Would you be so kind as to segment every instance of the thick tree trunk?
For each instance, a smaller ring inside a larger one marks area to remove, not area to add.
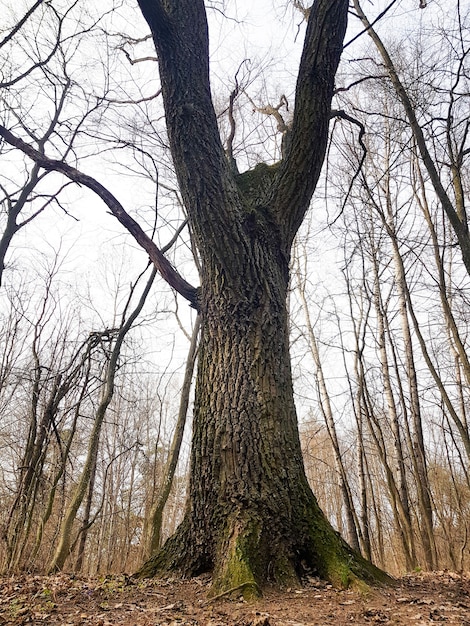
[[[335,77],[347,24],[348,0],[316,0],[310,10],[297,81],[294,114],[281,163],[271,166],[260,164],[252,171],[237,176],[226,157],[221,141],[210,89],[208,27],[203,0],[138,0],[138,4],[151,30],[157,53],[169,144],[191,231],[200,256],[202,283],[200,291],[190,286],[178,273],[106,187],[62,161],[50,159],[0,125],[0,135],[46,170],[55,170],[93,190],[148,253],[164,279],[200,311],[202,326],[195,405],[190,491],[185,519],[176,534],[141,569],[142,576],[173,569],[187,575],[213,571],[216,590],[240,589],[253,594],[269,579],[292,584],[307,568],[342,586],[366,580],[387,580],[386,576],[354,552],[335,532],[322,513],[308,485],[304,471],[294,406],[288,342],[286,298],[291,245],[307,210],[319,178],[326,151]],[[87,489],[90,464],[97,454],[92,444],[77,492],[70,506],[63,527],[63,541],[53,561],[53,570],[61,566],[68,552],[70,527]],[[96,440],[112,390],[114,374],[110,373],[107,392],[95,425]]]
[[[139,574],[149,576],[161,571],[174,569],[189,576],[208,571],[214,572],[215,591],[243,588],[246,594],[256,592],[267,580],[291,585],[305,571],[311,570],[339,585],[347,585],[358,578],[372,580],[380,573],[348,547],[325,519],[309,487],[305,476],[294,406],[289,351],[286,299],[288,271],[276,237],[247,220],[236,250],[227,250],[226,264],[231,265],[230,255],[239,255],[235,262],[244,264],[242,272],[228,282],[226,275],[215,261],[205,273],[201,299],[202,331],[196,392],[189,501],[184,521],[177,533],[141,570]]]

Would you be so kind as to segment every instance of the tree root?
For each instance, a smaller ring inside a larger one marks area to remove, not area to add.
[[[257,596],[262,596],[261,590],[256,582],[247,581],[229,589],[210,597],[207,601],[202,604],[202,606],[206,606],[222,598],[230,595],[247,587],[255,587],[255,591]]]

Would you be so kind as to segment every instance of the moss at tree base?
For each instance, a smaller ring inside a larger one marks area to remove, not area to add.
[[[246,600],[259,597],[266,586],[284,588],[301,586],[302,576],[309,573],[319,576],[338,588],[351,588],[363,592],[374,586],[393,584],[392,578],[351,549],[325,518],[319,508],[310,519],[308,536],[292,538],[284,537],[284,542],[273,538],[280,535],[256,514],[250,518],[246,514],[240,517],[231,517],[213,540],[213,557],[209,558],[210,547],[195,539],[191,527],[184,522],[177,532],[134,576],[147,577],[176,575],[187,578],[209,572],[213,578],[210,597],[226,596],[232,593],[243,596]]]
[[[333,528],[319,508],[311,519],[310,537],[312,548],[312,553],[308,559],[320,576],[338,588],[353,588],[359,590],[366,590],[368,586],[392,584],[393,580],[390,576],[353,550]]]

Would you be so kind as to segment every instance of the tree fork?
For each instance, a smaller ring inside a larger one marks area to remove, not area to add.
[[[137,0],[150,27],[157,51],[169,141],[177,177],[201,261],[201,286],[198,301],[201,318],[201,337],[195,395],[189,493],[185,518],[173,537],[143,565],[137,576],[153,576],[172,572],[191,577],[207,571],[213,575],[213,594],[218,595],[237,590],[248,596],[258,595],[265,584],[292,585],[310,570],[342,587],[390,581],[388,577],[352,550],[331,527],[318,505],[305,476],[293,394],[286,299],[289,280],[289,261],[292,243],[307,210],[320,173],[326,149],[334,81],[347,23],[348,0],[316,0],[311,10],[298,74],[295,109],[289,145],[281,163],[275,167],[261,166],[235,177],[221,143],[209,85],[208,31],[203,0],[179,0],[175,4],[157,0]]]

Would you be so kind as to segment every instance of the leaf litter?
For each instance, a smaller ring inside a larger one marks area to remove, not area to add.
[[[23,575],[0,578],[0,625],[95,626],[347,626],[355,625],[420,626],[470,626],[470,576],[443,571],[431,573],[414,574],[397,579],[395,587],[377,588],[366,594],[345,590],[337,590],[315,578],[309,578],[301,589],[267,590],[260,600],[248,603],[236,594],[211,601],[209,597],[210,579],[207,575],[190,581],[170,580],[139,580],[123,575],[87,578],[66,574],[49,576]]]

